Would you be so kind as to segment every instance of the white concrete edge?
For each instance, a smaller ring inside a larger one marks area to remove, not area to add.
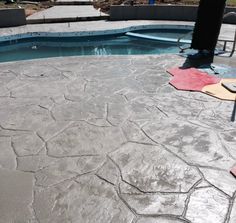
[[[30,32],[18,34],[10,35],[0,36],[0,43],[6,41],[16,40],[21,39],[37,37],[79,37],[94,36],[107,35],[118,34],[122,34],[128,32],[137,30],[158,29],[185,29],[192,30],[194,26],[190,25],[176,25],[166,24],[164,25],[157,24],[153,25],[148,25],[132,26],[120,29],[100,30],[90,31],[86,31],[66,32]]]

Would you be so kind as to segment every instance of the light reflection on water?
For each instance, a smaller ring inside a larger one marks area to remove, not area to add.
[[[178,46],[174,43],[162,42],[131,37],[123,35],[106,35],[108,36],[86,37],[36,37],[30,38],[20,39],[13,41],[0,42],[0,62],[23,60],[32,59],[54,57],[73,56],[96,55],[127,55],[150,54],[176,53],[179,51]],[[177,37],[183,35],[183,31],[177,32],[175,29],[175,33],[171,35]],[[171,32],[167,32],[166,35],[169,36]],[[164,35],[162,32],[162,36]]]

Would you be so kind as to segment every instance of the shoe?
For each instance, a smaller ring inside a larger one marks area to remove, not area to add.
[[[200,50],[202,51],[197,51],[199,52],[195,54],[191,54],[187,56],[188,59],[197,60],[203,59],[210,58],[214,56],[214,52],[206,50]]]

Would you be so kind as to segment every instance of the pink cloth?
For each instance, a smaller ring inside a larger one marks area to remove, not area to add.
[[[202,72],[195,68],[182,69],[180,68],[173,68],[166,71],[171,74],[173,77],[170,82],[170,84],[174,86],[176,89],[181,90],[200,91],[206,86],[209,85],[219,83],[221,79],[208,74],[204,72]]]

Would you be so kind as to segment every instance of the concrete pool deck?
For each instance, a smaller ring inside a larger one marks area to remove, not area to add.
[[[77,20],[85,20],[90,18],[92,20],[106,19],[110,17],[107,14],[103,13],[96,9],[91,5],[64,5],[60,6],[54,6],[48,9],[35,13],[27,18],[27,23],[33,23],[46,22],[59,21],[63,22]]]
[[[182,25],[193,26],[194,24],[193,22],[173,21],[168,21],[164,20],[160,21],[154,20],[139,20],[117,21],[108,21],[103,20],[99,21],[92,21],[63,23],[45,24],[29,24],[24,26],[5,28],[0,28],[0,37],[5,36],[33,32],[64,32],[69,33],[67,32],[98,31],[103,31],[112,30],[123,29],[134,26],[160,25]],[[221,28],[220,38],[224,38],[233,39],[235,30],[235,25],[225,24]]]
[[[166,69],[184,64],[185,59],[176,55],[127,56],[93,56],[56,58],[6,63],[0,63],[0,217],[0,223],[95,223],[227,223],[236,223],[236,179],[228,172],[236,163],[236,122],[230,122],[234,106],[233,102],[219,100],[201,93],[178,91],[168,84],[171,76],[166,73]],[[10,35],[29,32],[81,30],[88,31],[114,27],[123,28],[128,25],[157,24],[156,21],[111,22],[99,21],[73,24],[68,28],[67,24],[54,25],[32,25],[18,28],[0,29],[0,35]],[[232,26],[225,25],[224,37],[231,38]],[[215,61],[219,62],[223,59],[216,56]],[[235,65],[235,55],[230,61]]]

